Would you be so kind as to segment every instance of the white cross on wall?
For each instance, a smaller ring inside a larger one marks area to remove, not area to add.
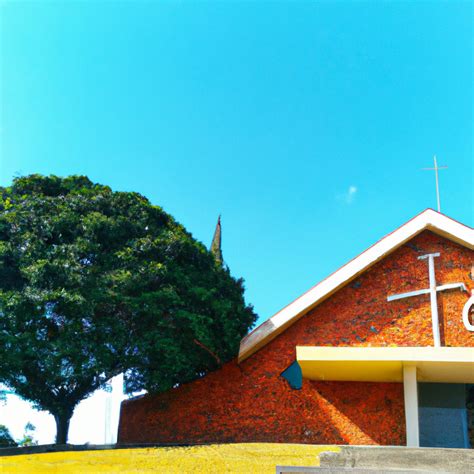
[[[452,289],[459,289],[467,291],[464,283],[452,283],[436,286],[435,270],[434,263],[434,258],[440,256],[440,253],[432,253],[418,257],[419,260],[428,259],[429,273],[429,288],[396,295],[387,296],[387,301],[391,301],[429,293],[430,297],[432,321],[432,326],[434,342],[434,347],[441,347],[439,325],[438,309],[437,298],[437,292]]]

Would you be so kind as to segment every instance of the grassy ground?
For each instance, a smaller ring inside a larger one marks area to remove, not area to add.
[[[126,474],[131,473],[177,473],[181,474],[192,473],[247,473],[268,473],[274,474],[276,465],[313,466],[319,465],[319,454],[324,451],[339,451],[338,447],[330,446],[292,444],[251,443],[249,444],[229,444],[172,448],[153,448],[51,453],[5,457],[0,457],[0,473],[10,474],[41,473],[65,474],[114,473]]]

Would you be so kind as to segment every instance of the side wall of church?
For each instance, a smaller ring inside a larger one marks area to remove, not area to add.
[[[128,443],[286,442],[328,444],[356,444],[405,445],[403,386],[399,383],[319,382],[304,380],[301,390],[292,389],[280,374],[295,360],[295,347],[299,345],[332,346],[432,346],[432,334],[429,296],[425,295],[391,302],[386,301],[386,296],[428,287],[427,261],[418,261],[417,256],[438,251],[442,255],[435,260],[438,283],[464,282],[470,291],[474,286],[471,276],[474,252],[430,232],[424,231],[309,312],[271,342],[240,364],[234,360],[203,378],[158,395],[149,395],[122,403],[118,442]],[[474,346],[474,334],[467,331],[462,322],[462,309],[469,295],[458,290],[438,293],[442,344],[448,346]]]

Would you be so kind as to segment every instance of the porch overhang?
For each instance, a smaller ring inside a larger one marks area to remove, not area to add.
[[[303,378],[321,381],[397,382],[404,382],[404,367],[416,367],[417,381],[424,382],[455,383],[474,383],[474,347],[338,347],[296,346],[297,359],[302,371]]]

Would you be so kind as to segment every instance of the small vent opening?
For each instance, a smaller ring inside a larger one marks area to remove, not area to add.
[[[302,388],[302,372],[300,367],[297,361],[295,361],[281,373],[281,376],[285,378],[292,389],[298,390]]]

